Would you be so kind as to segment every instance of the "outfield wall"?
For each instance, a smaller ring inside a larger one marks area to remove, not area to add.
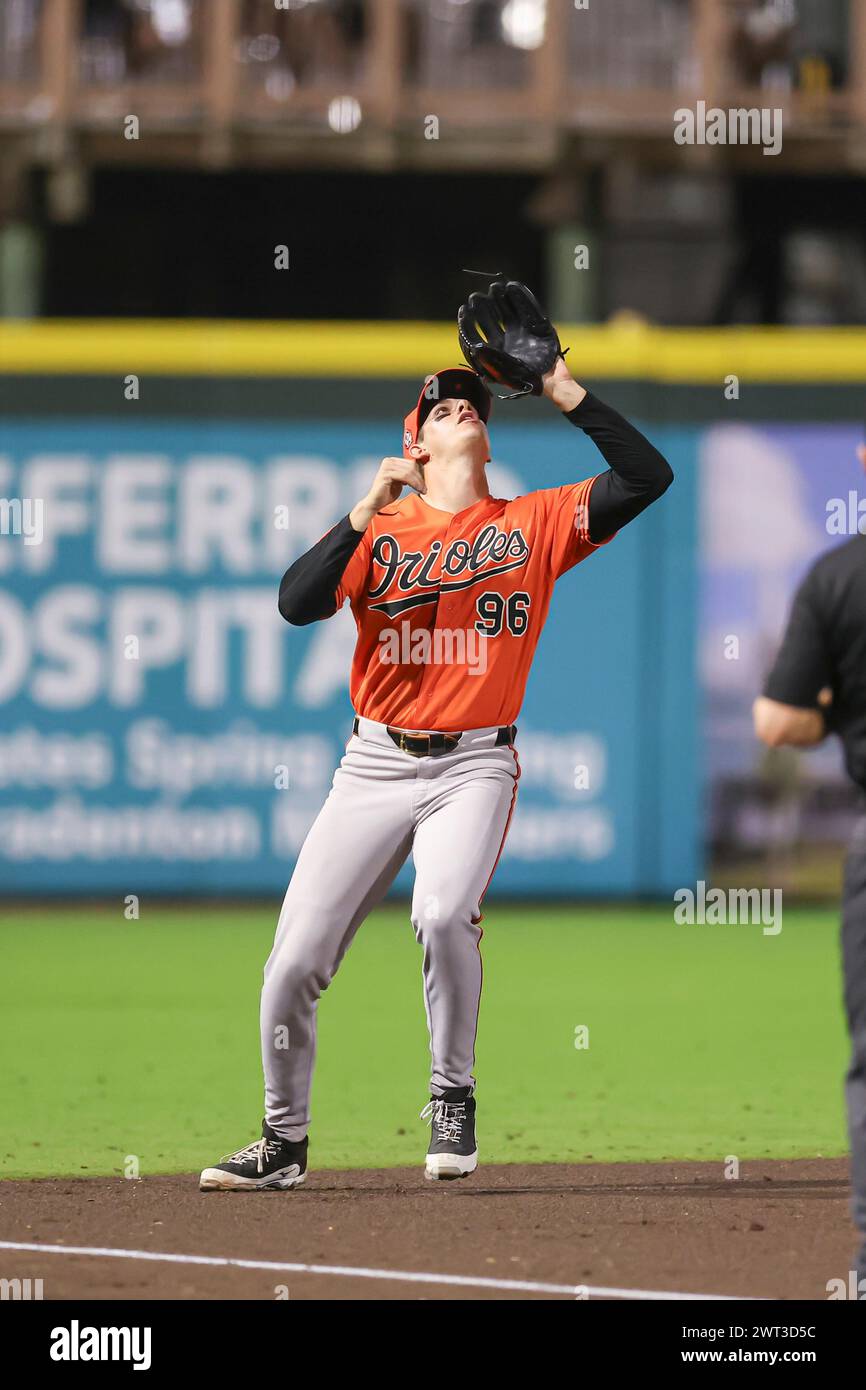
[[[279,893],[327,787],[351,724],[346,680],[355,630],[349,611],[309,629],[289,630],[276,612],[276,586],[284,568],[359,498],[383,454],[400,452],[402,418],[424,373],[457,360],[451,327],[436,325],[43,324],[0,326],[0,499],[42,499],[42,543],[0,535],[0,884],[4,893]],[[698,642],[701,558],[718,551],[700,525],[699,466],[708,437],[739,456],[743,435],[779,425],[834,431],[840,460],[856,432],[866,384],[866,334],[690,333],[629,328],[564,330],[575,374],[645,427],[672,464],[677,480],[663,502],[559,582],[520,718],[520,802],[496,882],[496,891],[555,895],[666,894],[702,873],[706,804],[699,730]],[[588,476],[597,469],[596,450],[544,401],[497,403],[492,422],[494,492],[507,496]],[[733,372],[739,377],[739,399],[724,387]]]

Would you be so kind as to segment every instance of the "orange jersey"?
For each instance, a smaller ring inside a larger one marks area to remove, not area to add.
[[[519,714],[534,653],[545,622],[555,580],[597,548],[588,537],[588,500],[594,477],[575,484],[533,492],[511,501],[487,497],[455,515],[435,508],[414,492],[376,514],[344,571],[337,593],[338,608],[349,598],[359,632],[349,682],[354,709],[360,716],[404,729],[449,732],[513,724]]]

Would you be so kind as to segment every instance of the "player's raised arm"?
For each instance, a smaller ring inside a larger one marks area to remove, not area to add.
[[[666,459],[644,435],[616,411],[577,383],[573,378],[564,360],[561,356],[543,378],[543,394],[557,406],[571,423],[580,428],[591,438],[610,469],[596,479],[590,493],[588,507],[589,534],[592,543],[599,544],[636,517],[667,490],[674,476]]]
[[[359,551],[366,530],[375,513],[399,498],[404,486],[410,486],[420,493],[425,490],[422,466],[414,461],[390,457],[383,460],[367,495],[333,528],[288,568],[280,584],[278,607],[283,618],[292,625],[304,625],[333,616],[340,605],[339,591],[342,585],[349,593],[351,586],[345,583],[347,570]],[[366,570],[366,563],[357,564],[358,576]]]
[[[474,292],[458,312],[458,334],[461,348],[469,364],[486,380],[509,389],[512,398],[526,394],[544,395],[551,399],[573,424],[585,431],[600,450],[611,471],[597,478],[591,488],[588,509],[589,540],[596,545],[609,538],[664,493],[674,477],[668,462],[639,431],[574,380],[567,366],[557,330],[530,290],[520,282],[495,280],[486,293]]]

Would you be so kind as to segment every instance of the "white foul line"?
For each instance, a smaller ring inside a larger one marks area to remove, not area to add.
[[[732,1296],[614,1288],[581,1284],[558,1284],[487,1277],[437,1274],[394,1270],[269,1261],[100,1247],[85,1247],[4,1241],[0,1241],[0,1249],[45,1254],[59,1254],[101,1258],[112,1258],[194,1265],[361,1278],[476,1288],[487,1288],[505,1291],[567,1295],[573,1298],[619,1298],[648,1301],[735,1301]]]

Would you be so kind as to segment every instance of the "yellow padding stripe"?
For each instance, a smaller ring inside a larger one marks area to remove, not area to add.
[[[272,322],[98,320],[94,321],[0,321],[0,373],[53,374],[140,374],[296,377],[420,377],[441,367],[463,363],[453,324],[300,321]],[[597,327],[560,325],[561,340],[571,348],[568,361],[575,377],[636,379],[654,382],[723,385],[727,376],[737,374],[743,387],[761,382],[866,383],[866,329],[663,329],[634,323]]]

